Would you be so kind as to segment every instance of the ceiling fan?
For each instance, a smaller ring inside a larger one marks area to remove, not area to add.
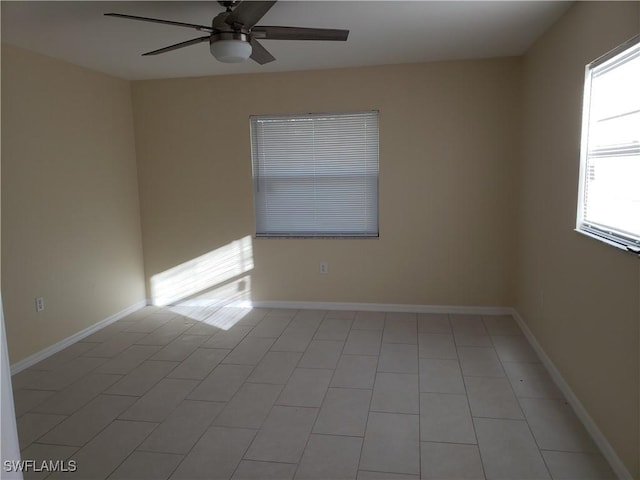
[[[156,55],[208,41],[210,45],[211,52],[217,60],[227,63],[239,63],[249,58],[262,65],[276,60],[258,40],[315,40],[346,41],[350,30],[275,26],[256,26],[256,24],[277,1],[250,1],[228,0],[219,2],[226,10],[213,18],[211,26],[202,25],[122,14],[116,13],[105,13],[106,16],[192,28],[198,31],[207,32],[206,35],[148,52],[142,56]]]

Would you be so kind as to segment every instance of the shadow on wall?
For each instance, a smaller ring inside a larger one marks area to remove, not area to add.
[[[165,307],[179,314],[222,329],[227,330],[244,317],[251,309],[251,276],[247,273],[254,269],[252,240],[250,236],[245,236],[200,256],[151,277],[150,281],[152,305]]]

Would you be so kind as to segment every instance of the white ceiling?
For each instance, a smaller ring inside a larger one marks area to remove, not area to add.
[[[292,1],[280,0],[257,24],[350,29],[348,42],[261,41],[277,61],[261,66],[252,61],[234,65],[219,63],[210,55],[208,43],[204,43],[156,56],[142,57],[141,53],[197,37],[204,33],[186,28],[107,17],[102,13],[113,12],[208,25],[223,8],[216,1],[144,1],[140,2],[58,1],[2,1],[2,41],[125,79],[146,79],[332,68],[521,55],[568,7],[570,2],[544,1]]]

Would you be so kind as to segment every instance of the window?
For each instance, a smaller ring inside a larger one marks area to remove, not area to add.
[[[640,35],[586,66],[579,193],[577,219],[577,230],[598,237],[621,247],[640,252]]]
[[[251,116],[251,130],[256,236],[333,237],[378,237],[378,111],[338,114],[313,114],[278,116]]]

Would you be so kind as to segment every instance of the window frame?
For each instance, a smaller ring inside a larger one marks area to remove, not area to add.
[[[251,160],[254,215],[254,239],[314,239],[318,240],[329,239],[355,239],[368,240],[380,238],[380,191],[379,184],[380,168],[379,133],[379,121],[380,113],[378,109],[371,110],[328,112],[321,112],[278,114],[258,114],[250,116]],[[366,232],[358,233],[349,232],[343,233],[336,231],[298,232],[292,231],[280,233],[268,232],[263,233],[258,231],[259,218],[258,199],[257,195],[260,175],[256,171],[256,166],[259,162],[254,151],[254,119],[294,119],[320,117],[345,117],[357,115],[370,115],[374,114],[376,119],[376,135],[377,139],[375,161],[375,218],[375,233]]]
[[[585,217],[585,192],[587,180],[588,158],[588,145],[591,107],[591,95],[592,71],[597,67],[624,52],[640,45],[640,34],[633,37],[586,65],[585,70],[584,87],[581,122],[580,165],[579,163],[578,193],[575,231],[584,235],[620,249],[640,256],[640,233],[638,238],[630,237],[621,232],[615,231],[615,229],[597,225],[593,222],[587,221]]]

